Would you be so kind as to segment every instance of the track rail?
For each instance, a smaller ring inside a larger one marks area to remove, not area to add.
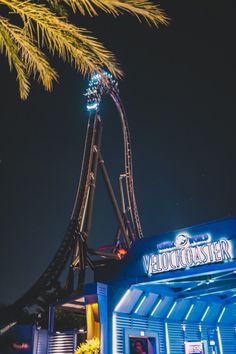
[[[110,94],[119,112],[122,127],[124,144],[124,153],[125,171],[126,189],[128,200],[128,209],[130,213],[132,221],[133,226],[135,230],[135,239],[144,237],[142,230],[136,202],[134,188],[133,171],[132,162],[132,158],[131,141],[127,118],[125,110],[117,91],[111,90]]]

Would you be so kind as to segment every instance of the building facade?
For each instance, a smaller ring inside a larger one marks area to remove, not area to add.
[[[102,354],[129,354],[133,353],[162,354],[236,354],[236,218],[228,218],[175,231],[137,241],[121,262],[110,262],[97,269],[95,276],[95,282],[86,287],[85,301],[87,312],[89,338],[97,335],[99,327]]]

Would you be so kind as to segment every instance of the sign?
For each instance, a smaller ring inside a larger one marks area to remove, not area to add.
[[[147,354],[149,353],[148,348],[148,342],[147,338],[135,337],[130,337],[130,352],[128,353],[133,354],[139,353],[142,354]]]
[[[203,343],[201,342],[185,342],[185,354],[204,354],[204,352]]]
[[[221,239],[212,243],[210,234],[204,234],[193,236],[186,233],[181,233],[176,236],[175,242],[164,242],[158,245],[157,246],[157,250],[153,253],[143,256],[143,262],[146,273],[150,275],[174,270],[191,268],[202,265],[215,263],[229,261],[233,258],[232,244],[230,240]]]

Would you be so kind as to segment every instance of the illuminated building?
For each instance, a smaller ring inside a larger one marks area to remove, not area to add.
[[[236,218],[230,218],[199,225],[136,241],[127,254],[121,262],[111,261],[98,268],[95,274],[95,283],[88,285],[86,289],[85,302],[96,299],[100,323],[101,353],[106,354],[127,354],[132,352],[135,341],[141,340],[145,347],[145,352],[149,354],[188,354],[192,353],[227,354],[236,353],[236,245]]]

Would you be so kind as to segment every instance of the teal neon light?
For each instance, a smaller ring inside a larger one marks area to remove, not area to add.
[[[162,301],[162,299],[160,299],[154,308],[150,315],[151,316],[153,316],[156,312]]]
[[[188,311],[188,312],[184,320],[187,320],[190,315],[191,311],[192,312],[194,305],[195,304],[192,304],[189,310]]]
[[[166,318],[168,319],[173,311],[176,305],[177,305],[177,301],[176,303],[175,301],[171,308],[169,312],[170,313],[168,313]]]
[[[210,308],[210,306],[208,306],[203,315],[201,319],[201,322],[203,322]]]
[[[144,295],[138,305],[134,312],[134,313],[138,313],[138,312],[146,298],[146,295]]]
[[[221,323],[220,322],[226,309],[226,307],[224,307],[220,314],[220,315],[218,319],[217,323]]]

